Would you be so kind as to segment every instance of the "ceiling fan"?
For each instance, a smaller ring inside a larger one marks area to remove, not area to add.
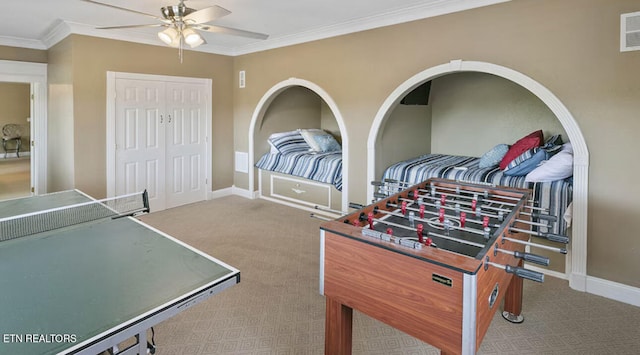
[[[94,0],[81,0],[90,3],[139,14],[152,18],[160,22],[155,24],[143,24],[105,27],[96,27],[99,29],[116,29],[150,27],[162,27],[166,28],[158,33],[158,37],[165,43],[170,46],[179,48],[179,55],[182,63],[182,50],[183,44],[188,44],[192,49],[207,42],[198,31],[202,31],[232,35],[253,38],[262,40],[268,38],[268,35],[260,33],[222,26],[209,24],[210,22],[232,13],[228,10],[216,5],[197,10],[187,7],[184,3],[185,0],[179,0],[179,4],[162,7],[161,10],[162,17],[157,16],[143,12],[96,1]]]

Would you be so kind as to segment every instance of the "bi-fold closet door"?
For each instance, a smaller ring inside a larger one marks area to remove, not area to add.
[[[206,131],[207,89],[205,84],[149,80],[125,79],[117,79],[116,83],[115,114],[115,138],[116,142],[115,165],[116,195],[132,193],[147,189],[152,212],[206,199]]]

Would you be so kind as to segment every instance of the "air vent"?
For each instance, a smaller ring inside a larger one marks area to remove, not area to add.
[[[621,51],[627,51],[640,50],[640,12],[634,12],[636,13],[621,14]]]

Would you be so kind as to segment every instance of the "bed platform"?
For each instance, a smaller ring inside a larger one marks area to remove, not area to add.
[[[268,140],[272,147],[271,152],[263,155],[255,165],[259,170],[259,181],[260,197],[300,208],[338,211],[342,210],[342,154],[341,147],[330,134],[318,129],[308,129],[277,133],[271,135]]]

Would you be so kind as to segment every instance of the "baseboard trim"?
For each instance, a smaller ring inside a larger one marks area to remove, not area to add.
[[[640,288],[630,286],[599,278],[587,276],[586,285],[586,292],[635,306],[640,307]]]
[[[219,198],[229,196],[233,194],[232,188],[227,188],[218,190],[212,191],[210,191],[207,197],[209,201],[210,200]]]
[[[250,199],[256,199],[258,196],[258,192],[256,191],[252,193],[250,190],[246,189],[239,188],[234,185],[235,186],[231,186],[232,194],[235,195]]]

